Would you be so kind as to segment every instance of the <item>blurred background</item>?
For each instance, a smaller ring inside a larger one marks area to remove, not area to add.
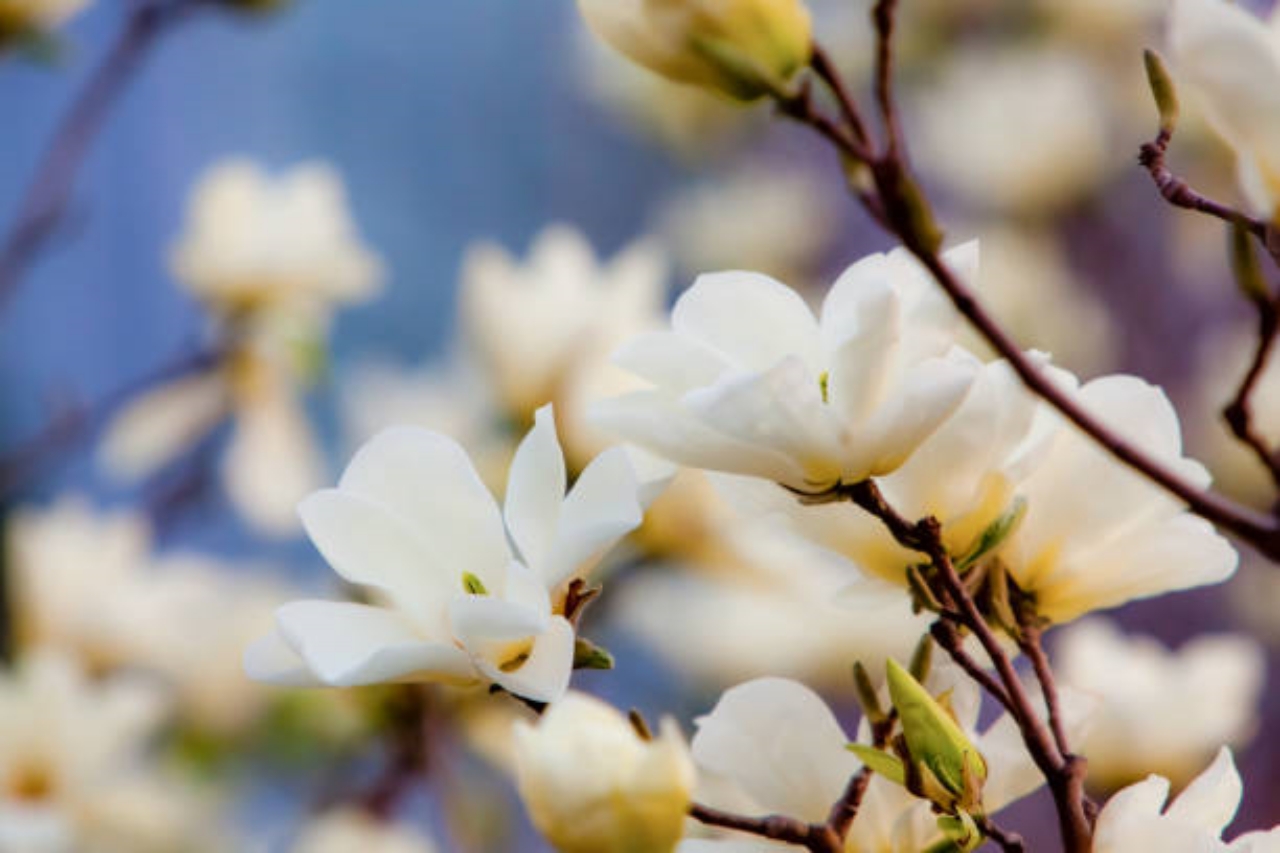
[[[191,793],[130,801],[155,850],[197,849],[189,839],[173,847],[157,826],[196,820],[201,843],[222,849],[339,850],[309,840],[316,815],[343,804],[408,825],[410,849],[540,851],[508,786],[504,727],[520,710],[429,689],[295,695],[239,683],[239,647],[269,626],[271,608],[304,590],[336,595],[332,575],[298,529],[257,521],[217,472],[240,430],[228,414],[141,476],[123,476],[103,455],[134,405],[181,374],[236,320],[173,261],[199,183],[227,158],[249,158],[271,175],[322,160],[341,177],[353,240],[377,260],[379,285],[312,330],[324,363],[289,373],[323,458],[321,483],[333,482],[355,445],[381,426],[408,419],[450,432],[482,459],[504,460],[531,414],[531,400],[515,400],[495,349],[537,314],[478,320],[464,295],[485,276],[539,283],[565,276],[585,289],[627,276],[644,277],[657,302],[619,325],[642,326],[702,270],[756,268],[817,294],[853,259],[890,246],[843,195],[832,155],[798,129],[646,76],[587,40],[571,0],[446,2],[297,0],[267,14],[203,9],[160,34],[92,144],[59,227],[0,308],[0,478],[13,661],[51,647],[80,661],[90,692],[116,671],[163,684],[166,705],[136,749]],[[1248,306],[1233,293],[1220,226],[1165,206],[1135,158],[1157,127],[1142,71],[1141,48],[1162,45],[1164,4],[1155,0],[921,0],[904,4],[902,70],[912,152],[952,240],[982,239],[982,294],[1026,346],[1045,349],[1082,376],[1132,371],[1168,388],[1182,415],[1187,441],[1228,493],[1265,501],[1268,481],[1230,442],[1217,414],[1245,366],[1252,331]],[[848,664],[904,645],[888,628],[824,612],[836,642],[806,635],[806,585],[769,559],[793,553],[777,543],[726,542],[720,508],[693,482],[670,511],[612,561],[610,589],[591,615],[592,632],[616,653],[619,669],[574,680],[620,704],[690,722],[738,679],[779,671],[821,688],[854,726]],[[1092,652],[1131,677],[1081,687],[1119,693],[1116,732],[1141,732],[1153,713],[1183,714],[1152,743],[1145,770],[1090,753],[1105,791],[1157,770],[1185,783],[1225,740],[1235,743],[1247,791],[1237,830],[1273,825],[1280,817],[1280,689],[1280,572],[1247,556],[1228,585],[1135,604],[1107,617],[1159,644],[1136,645],[1099,621],[1053,649],[1064,667]],[[0,52],[0,221],[9,224],[58,123],[124,25],[130,3],[98,0],[62,28],[53,58]],[[857,86],[866,82],[869,33],[864,0],[814,0],[818,33]],[[1230,154],[1188,113],[1173,145],[1172,167],[1211,195],[1236,198]],[[573,428],[580,375],[552,382],[571,459],[588,457],[598,440]],[[1051,806],[1039,795],[1016,807],[1009,823],[1033,840],[1051,834]],[[1280,439],[1280,371],[1265,378],[1258,418]],[[406,756],[393,734],[425,717],[431,757]],[[157,590],[152,608],[104,615],[123,588]],[[70,849],[151,850],[116,828],[112,840]],[[1199,649],[1193,637],[1248,633]],[[245,464],[274,478],[271,454]],[[408,761],[409,781],[387,774]]]

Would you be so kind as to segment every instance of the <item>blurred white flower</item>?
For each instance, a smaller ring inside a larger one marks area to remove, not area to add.
[[[1046,408],[1045,425],[1053,432],[1045,460],[1030,474],[1017,492],[1026,502],[1026,515],[997,554],[1021,589],[1034,597],[1038,614],[1052,621],[1065,622],[1091,610],[1113,607],[1131,600],[1223,581],[1234,572],[1239,558],[1234,548],[1209,523],[1187,511],[1180,502],[1137,473],[1117,463],[1107,451]],[[1183,455],[1178,415],[1161,389],[1133,376],[1114,375],[1098,378],[1071,392],[1082,405],[1126,438],[1137,443],[1188,482],[1207,487],[1211,475],[1197,462]]]
[[[660,323],[666,290],[667,262],[664,253],[651,241],[634,242],[607,263],[601,263],[583,236],[567,226],[550,226],[537,237],[523,263],[495,244],[481,243],[471,247],[463,261],[459,295],[462,348],[475,357],[502,416],[516,424],[529,423],[535,410],[551,401],[556,404],[560,428],[573,463],[582,464],[607,444],[585,421],[584,410],[588,400],[634,387],[635,381],[608,361],[609,354],[625,340]]]
[[[50,33],[78,14],[89,5],[90,0],[0,0],[0,52],[13,42],[32,37],[39,37]]]
[[[543,701],[555,700],[566,690],[573,662],[575,632],[562,613],[564,591],[605,549],[640,523],[639,484],[624,450],[608,450],[587,466],[567,495],[565,466],[549,406],[538,411],[535,425],[514,456],[503,516],[460,445],[443,435],[409,427],[388,429],[356,453],[337,487],[312,494],[299,508],[307,531],[330,565],[347,581],[371,588],[380,604],[298,601],[278,609],[276,631],[248,649],[245,666],[254,678],[282,683],[320,683],[343,686],[405,680],[490,681],[516,694]]]
[[[811,16],[802,0],[682,0],[579,0],[578,5],[589,27],[605,41],[637,63],[671,80],[714,89],[736,98],[753,99],[785,86],[788,80],[808,63],[811,52]]]
[[[1111,790],[1154,773],[1166,777],[1176,785],[1188,783],[1220,745],[1243,746],[1258,723],[1258,706],[1265,673],[1265,654],[1256,642],[1243,635],[1198,636],[1173,653],[1151,638],[1127,636],[1103,619],[1088,619],[1065,629],[1058,637],[1054,659],[1059,682],[1097,697],[1101,703],[1081,752],[1089,759],[1089,783]]]
[[[862,763],[845,747],[851,741],[823,700],[803,684],[785,679],[765,677],[727,690],[711,713],[697,721],[698,729],[692,747],[701,780],[706,776],[708,805],[720,805],[751,814],[782,814],[822,823]],[[989,814],[1037,789],[1044,782],[1024,747],[1017,727],[1006,714],[979,735],[976,726],[981,697],[977,686],[949,666],[937,664],[925,684],[934,695],[950,690],[950,703],[958,723],[986,759],[988,772],[983,801]],[[881,851],[885,853],[919,853],[941,837],[929,804],[881,775],[874,775],[845,845],[847,851]],[[751,844],[728,840],[685,840],[679,853],[715,853],[719,851],[771,851],[777,847],[768,843]],[[1067,695],[1068,726],[1079,729],[1084,706]],[[868,735],[865,723],[859,739],[865,742]]]
[[[1162,0],[1076,0],[1070,3],[1062,3],[1055,0],[1037,0],[1036,4],[1053,24],[1075,37],[1090,37],[1096,40],[1124,41],[1134,45],[1138,39],[1151,36],[1152,27],[1168,5]]]
[[[387,822],[358,809],[342,808],[323,813],[308,823],[290,849],[291,853],[410,853],[435,853],[437,848],[431,841],[415,829],[403,824]]]
[[[1009,225],[982,229],[982,274],[974,284],[979,299],[1022,346],[1052,353],[1054,362],[1083,375],[1095,375],[1114,365],[1118,351],[1115,325],[1105,306],[1073,271],[1061,245],[1047,232]],[[964,326],[960,342],[975,353],[995,355],[969,323]]]
[[[72,850],[96,853],[176,853],[180,850],[203,849],[211,835],[204,806],[192,788],[146,767],[146,751],[164,716],[165,704],[153,686],[137,679],[119,676],[103,682],[89,682],[70,659],[48,652],[28,657],[15,669],[0,675],[0,849],[25,853],[65,853]]]
[[[919,94],[910,116],[920,163],[972,207],[981,210],[993,209],[1025,214],[1053,210],[1080,200],[1096,188],[1111,164],[1105,108],[1105,85],[1080,58],[1068,53],[1038,47],[1033,49],[969,51],[947,62],[945,74]]]
[[[1221,840],[1222,834],[1234,816],[1243,793],[1243,786],[1229,750],[1224,746],[1210,766],[1166,806],[1170,791],[1170,780],[1154,775],[1115,794],[1105,805],[1098,817],[1094,843],[1094,853],[1130,853],[1141,850],[1158,850],[1164,853],[1272,853],[1280,848],[1280,827],[1239,836],[1230,843]]]
[[[1258,215],[1271,219],[1280,214],[1280,13],[1273,12],[1269,21],[1260,20],[1244,7],[1222,0],[1175,0],[1171,13],[1169,38],[1178,82],[1184,86],[1236,154],[1240,185],[1249,203]]]
[[[975,375],[973,359],[952,346],[957,317],[920,267],[902,249],[886,255],[871,255],[849,268],[828,293],[818,320],[798,293],[760,274],[734,272],[704,275],[675,303],[671,330],[638,336],[615,355],[616,362],[657,386],[598,404],[594,412],[599,426],[681,464],[769,479],[803,491],[818,491],[840,482],[853,482],[894,471],[961,404]],[[968,279],[976,269],[976,243],[950,250],[947,260]]]
[[[668,199],[659,214],[658,230],[675,255],[684,273],[694,276],[708,270],[732,268],[755,270],[780,279],[802,280],[812,274],[837,233],[839,215],[828,183],[800,171],[776,171],[763,164],[738,170],[718,180],[697,185]]]
[[[358,242],[338,176],[325,165],[304,163],[277,179],[267,175],[251,162],[234,160],[214,167],[194,190],[187,229],[173,251],[173,270],[180,283],[205,305],[219,327],[219,356],[211,366],[142,394],[113,419],[98,453],[106,469],[124,479],[144,478],[189,449],[229,419],[233,430],[222,464],[222,481],[233,503],[251,523],[267,534],[286,537],[299,529],[294,507],[300,498],[321,485],[325,471],[324,460],[302,404],[301,393],[315,376],[334,306],[370,298],[381,279],[380,261]]]
[[[516,773],[520,792],[535,826],[561,853],[671,853],[681,837],[697,773],[675,720],[663,719],[658,737],[649,742],[642,740],[626,717],[602,701],[573,691],[552,706],[535,727],[522,721],[516,723]]]

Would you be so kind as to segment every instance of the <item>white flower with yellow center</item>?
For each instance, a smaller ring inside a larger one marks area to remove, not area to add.
[[[597,404],[596,420],[603,428],[680,464],[768,479],[802,491],[816,491],[893,472],[958,408],[968,391],[977,368],[972,357],[953,346],[957,316],[920,268],[902,249],[886,255],[871,255],[849,268],[829,291],[818,318],[795,291],[760,274],[737,272],[704,275],[675,303],[671,331],[644,334],[624,346],[614,359],[655,387]],[[946,260],[968,278],[976,269],[976,243],[948,251]]]
[[[379,604],[301,600],[281,607],[277,614],[277,631],[249,648],[246,667],[254,678],[283,683],[321,683],[340,686],[411,680],[437,680],[455,683],[493,682],[511,692],[540,701],[553,701],[566,690],[573,663],[575,635],[561,611],[565,590],[602,552],[641,521],[637,479],[623,450],[607,450],[586,467],[570,492],[549,406],[538,411],[535,426],[517,450],[506,489],[505,518],[461,447],[445,436],[414,428],[393,428],[379,435],[356,454],[336,487],[308,496],[299,509],[309,535],[333,568],[347,581],[369,588]]]

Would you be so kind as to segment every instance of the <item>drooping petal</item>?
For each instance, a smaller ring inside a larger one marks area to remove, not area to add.
[[[509,470],[504,511],[507,527],[525,564],[535,568],[545,565],[555,539],[566,487],[565,463],[556,432],[553,411],[549,405],[537,410],[534,426],[519,445]]]
[[[736,781],[762,809],[817,821],[823,820],[853,774],[861,767],[857,759],[845,749],[848,740],[829,708],[815,693],[795,681],[765,677],[726,691],[711,713],[697,721],[698,731],[691,748],[698,765]]]
[[[450,644],[425,640],[406,619],[390,610],[348,602],[298,601],[284,605],[277,613],[278,626],[283,639],[306,663],[309,669],[324,683],[334,686],[352,686],[410,679],[461,682],[474,681],[475,671],[467,655]]]
[[[764,275],[745,272],[724,272],[703,275],[677,301],[672,312],[672,327],[678,333],[691,337],[722,355],[740,370],[766,371],[788,355],[798,357],[815,376],[821,369],[818,325],[811,310],[794,290]]]
[[[643,510],[639,502],[640,486],[626,452],[621,448],[612,448],[597,456],[580,475],[561,509],[553,547],[545,564],[537,566],[548,588],[554,588],[582,571],[585,563],[611,545],[628,532],[639,526],[643,518]]]
[[[470,571],[481,576],[490,571],[501,571],[510,557],[501,515],[496,503],[478,475],[466,453],[455,441],[441,434],[414,427],[393,427],[378,434],[356,453],[340,480],[339,488],[378,505],[395,516],[432,548],[453,572]]]

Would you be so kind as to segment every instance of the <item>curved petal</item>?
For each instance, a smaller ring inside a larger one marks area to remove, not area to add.
[[[840,795],[851,776],[860,769],[860,762],[846,749],[848,739],[824,701],[805,686],[787,679],[765,678],[748,682],[726,691],[710,714],[697,721],[698,729],[691,748],[696,762],[704,768],[735,780],[762,809],[815,821],[824,820],[830,807]]]
[[[526,565],[539,568],[545,564],[554,542],[566,487],[566,473],[563,455],[557,436],[552,408],[547,404],[536,411],[534,425],[517,449],[509,470],[504,511],[507,528]]]
[[[597,456],[580,475],[562,507],[550,557],[545,564],[535,565],[548,588],[555,588],[570,578],[584,571],[584,564],[612,545],[622,536],[639,526],[643,518],[643,510],[639,502],[640,485],[625,450],[616,446]]]
[[[467,570],[483,576],[486,571],[501,571],[510,558],[502,518],[494,499],[477,474],[467,454],[455,441],[441,434],[414,427],[393,427],[378,434],[356,453],[340,480],[339,488],[378,505],[401,520],[407,529],[414,532],[457,572]]]
[[[252,643],[244,653],[243,664],[246,675],[253,680],[288,687],[315,687],[324,685],[307,666],[303,660],[285,640],[277,627],[265,636]]]
[[[353,686],[413,679],[417,680],[472,681],[475,677],[474,667],[466,654],[451,645],[424,640],[402,616],[386,609],[347,602],[299,601],[282,606],[277,612],[277,623],[282,637],[321,681],[332,686]]]
[[[551,617],[544,632],[535,638],[529,656],[521,666],[510,673],[478,661],[479,666],[492,681],[512,693],[542,702],[553,702],[562,697],[568,688],[572,673],[574,657],[575,633],[571,624],[561,616]]]
[[[445,602],[462,589],[462,572],[471,571],[491,583],[492,573],[487,577],[472,565],[447,552],[441,553],[383,507],[355,494],[337,489],[327,489],[312,494],[302,502],[298,509],[308,534],[324,558],[337,573],[349,582],[374,587],[388,594],[397,605],[414,616],[422,630],[429,630],[440,623]]]
[[[549,618],[547,610],[536,610],[522,603],[483,595],[461,595],[454,598],[448,605],[450,623],[455,637],[466,647],[480,654],[487,645],[493,643],[504,643],[523,639],[539,634],[545,630]]]
[[[1219,751],[1211,765],[1191,782],[1166,810],[1166,818],[1192,826],[1199,827],[1218,835],[1230,824],[1238,809],[1243,793],[1243,785],[1229,749],[1223,746]]]
[[[592,419],[600,428],[678,463],[692,467],[731,472],[786,482],[803,480],[804,472],[789,456],[768,448],[756,446],[712,429],[692,414],[676,399],[661,391],[641,391],[599,402],[592,409]]]
[[[612,361],[635,375],[669,391],[680,393],[714,383],[723,373],[733,368],[718,354],[692,337],[668,331],[660,331],[641,334],[631,339],[613,354]]]
[[[765,371],[787,356],[798,356],[815,375],[821,370],[818,324],[807,304],[794,290],[762,274],[735,271],[702,275],[677,301],[672,311],[672,327],[676,332],[690,337],[719,353],[741,370]]]

